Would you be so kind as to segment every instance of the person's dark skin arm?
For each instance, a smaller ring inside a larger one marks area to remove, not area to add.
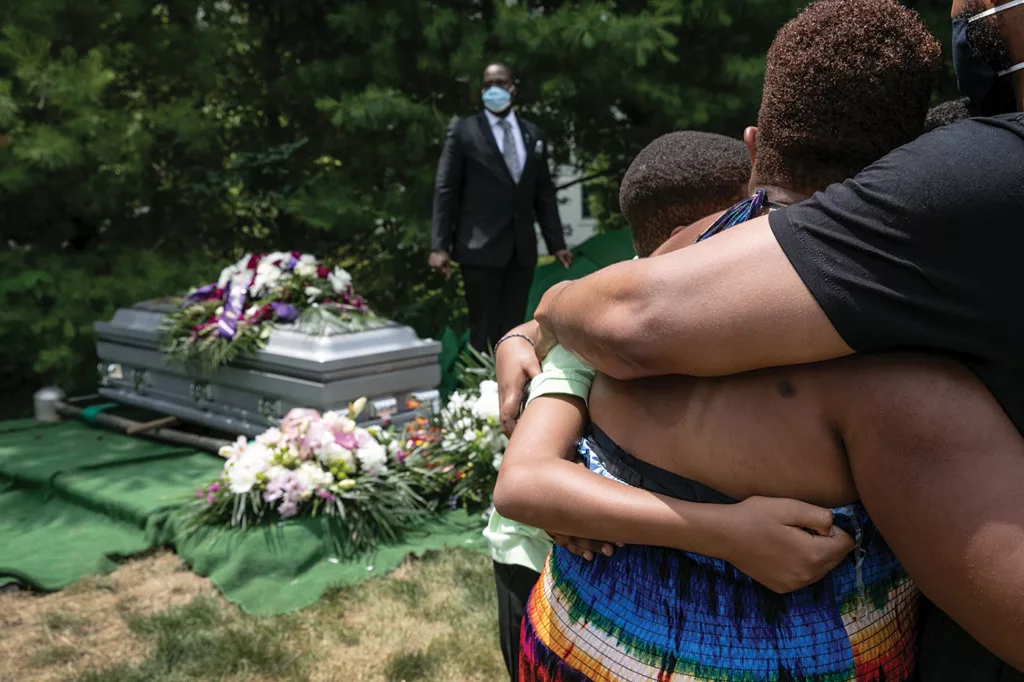
[[[720,376],[756,369],[832,359],[852,353],[785,256],[764,217],[730,229],[707,241],[652,258],[616,264],[584,278],[552,287],[544,296],[535,314],[541,330],[540,356],[557,342],[601,372],[618,379],[673,374]]]
[[[990,651],[1019,670],[1024,671],[1024,447],[1024,440],[989,392],[973,373],[950,360],[894,356],[892,374],[874,371],[876,379],[863,389],[854,388],[856,380],[851,374],[851,390],[857,390],[857,404],[862,407],[854,422],[844,429],[851,468],[862,499],[878,528],[923,593]]]
[[[773,590],[786,593],[815,582],[836,565],[854,547],[851,538],[833,525],[830,511],[793,500],[752,498],[735,505],[701,504],[677,500],[614,482],[568,461],[585,425],[585,409],[581,400],[564,396],[544,395],[531,401],[506,450],[493,497],[496,510],[503,516],[559,534],[600,538],[608,542],[662,545],[722,558]],[[805,527],[820,534],[813,536]]]

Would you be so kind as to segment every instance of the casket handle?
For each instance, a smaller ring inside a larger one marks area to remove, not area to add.
[[[135,393],[139,393],[144,384],[148,383],[149,375],[148,371],[145,369],[136,368],[131,371],[133,390]]]
[[[208,402],[212,401],[212,388],[208,382],[194,381],[190,383],[190,392],[193,399],[196,404],[200,404],[204,402]]]
[[[280,418],[281,408],[281,401],[278,399],[263,397],[258,401],[258,410],[261,416],[266,420],[271,421],[275,421]]]

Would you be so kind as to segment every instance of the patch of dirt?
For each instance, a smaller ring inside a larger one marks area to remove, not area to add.
[[[164,551],[129,561],[112,574],[85,579],[60,592],[42,595],[24,591],[0,593],[0,680],[37,680],[41,682],[64,680],[88,669],[141,661],[145,657],[147,645],[130,633],[121,614],[127,611],[146,615],[177,605],[189,602],[198,595],[217,594],[208,580],[197,576],[187,569],[173,553]]]

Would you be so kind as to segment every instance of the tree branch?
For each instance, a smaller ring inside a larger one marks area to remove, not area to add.
[[[560,191],[569,188],[578,184],[585,183],[595,179],[619,174],[622,170],[621,166],[616,168],[608,169],[594,173],[590,175],[582,177],[562,185],[555,186],[556,191]]]

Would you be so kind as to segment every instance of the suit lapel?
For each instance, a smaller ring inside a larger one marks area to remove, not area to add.
[[[508,179],[515,182],[506,164],[495,139],[489,120],[484,112],[480,112],[477,117],[477,121],[486,146],[490,149],[492,157],[492,162],[498,166]]]

